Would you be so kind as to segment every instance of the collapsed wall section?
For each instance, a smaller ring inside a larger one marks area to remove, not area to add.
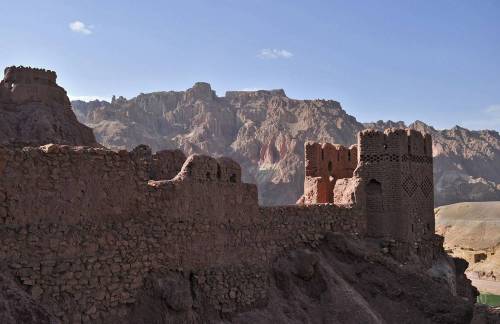
[[[325,143],[305,142],[305,174],[303,204],[330,203],[334,203],[334,188],[337,180],[344,178],[351,178],[357,165],[357,147],[354,145],[349,148],[339,145]]]

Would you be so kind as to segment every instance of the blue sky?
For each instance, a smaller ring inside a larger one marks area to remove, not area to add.
[[[110,97],[114,94],[130,98],[141,92],[168,90],[184,90],[197,81],[207,81],[220,96],[227,90],[283,88],[291,98],[322,98],[339,100],[346,111],[361,121],[387,119],[408,121],[422,120],[440,128],[451,127],[456,124],[475,129],[486,128],[500,130],[500,0],[377,1],[217,0],[154,1],[40,0],[2,1],[2,27],[0,31],[0,66],[25,65],[49,68],[58,71],[58,81],[72,97]]]

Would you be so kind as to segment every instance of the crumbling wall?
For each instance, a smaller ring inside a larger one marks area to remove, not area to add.
[[[47,70],[25,67],[19,67],[14,66],[8,67],[4,70],[4,78],[0,83],[0,102],[9,103],[21,104],[29,102],[43,102],[50,105],[55,103],[64,105],[69,107],[70,103],[65,90],[56,84],[56,72]]]
[[[305,148],[306,157],[305,168],[304,194],[299,203],[308,205],[313,204],[332,202],[338,205],[352,205],[364,210],[366,214],[368,235],[375,237],[386,237],[412,243],[433,239],[434,229],[432,159],[432,138],[414,130],[389,129],[384,132],[373,130],[366,130],[358,133],[358,144],[348,149],[336,145],[307,142]]]
[[[140,213],[147,207],[150,196],[147,182],[151,179],[170,179],[178,173],[185,161],[179,162],[185,155],[179,151],[161,151],[153,155],[149,147],[142,145],[130,152],[124,151],[114,152],[106,149],[48,144],[41,147],[27,147],[21,150],[0,149],[0,172],[2,179],[0,186],[0,211],[0,222],[11,224],[22,224],[36,222],[80,223],[88,220],[101,221],[108,219],[124,219]]]
[[[333,193],[336,181],[339,179],[352,177],[357,164],[357,147],[354,145],[349,148],[343,146],[326,143],[322,144],[313,142],[305,142],[305,171],[304,194],[304,204],[327,203],[334,203],[334,197]]]
[[[92,129],[78,122],[77,118],[71,108],[70,102],[65,90],[56,84],[56,73],[48,70],[12,66],[5,69],[3,78],[0,82],[0,145],[12,147],[37,146],[52,143],[72,145],[82,145],[96,147],[100,147],[95,138]]]
[[[169,169],[163,173],[160,161],[169,161],[166,151],[155,157],[148,147],[140,146],[131,152],[116,152],[100,149],[49,145],[44,147],[0,151],[0,210],[4,211],[0,226],[0,264],[13,274],[26,289],[65,322],[95,322],[113,315],[125,316],[143,289],[145,280],[151,273],[174,271],[192,273],[194,282],[209,302],[222,311],[241,309],[265,301],[268,281],[266,270],[273,259],[288,249],[316,243],[326,232],[339,231],[360,235],[366,232],[366,224],[360,209],[344,208],[329,204],[313,206],[258,207],[256,185],[241,183],[241,170],[238,164],[227,158],[216,159],[197,155],[187,158],[176,176],[171,179],[151,179],[152,175],[169,174]]]

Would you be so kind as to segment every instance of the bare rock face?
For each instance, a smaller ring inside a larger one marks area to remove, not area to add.
[[[403,122],[382,122],[362,124],[343,110],[338,102],[330,100],[299,100],[288,98],[283,90],[257,91],[230,91],[219,98],[207,83],[196,83],[191,89],[179,92],[158,92],[140,95],[129,100],[122,97],[114,98],[110,103],[103,101],[83,102],[78,100],[72,103],[80,121],[93,128],[99,143],[113,149],[131,149],[140,144],[147,144],[155,150],[178,148],[187,154],[198,153],[230,156],[243,167],[243,181],[256,183],[259,187],[260,203],[266,205],[294,204],[302,194],[304,174],[304,143],[308,141],[337,143],[347,146],[356,143],[356,133],[365,128],[385,129],[389,127],[406,128]],[[500,135],[493,131],[471,131],[461,128],[440,131],[417,121],[409,127],[432,134],[434,145],[435,203],[439,205],[460,201],[500,200]]]
[[[194,153],[230,156],[242,166],[244,182],[256,182],[259,186],[260,202],[266,205],[293,204],[303,192],[304,166],[303,162],[304,144],[307,140],[334,142],[347,145],[356,142],[355,134],[364,127],[343,110],[338,102],[329,100],[297,100],[288,98],[282,90],[260,91],[230,91],[223,97],[218,97],[208,83],[196,83],[192,88],[181,92],[160,92],[140,95],[132,99],[114,98],[111,103],[103,101],[85,102],[77,101],[73,102],[73,107],[82,122],[93,128],[99,143],[113,149],[129,149],[143,143],[151,146],[153,150],[179,148],[188,155]]]
[[[9,146],[38,146],[51,143],[74,145],[99,146],[95,139],[91,129],[79,122],[71,108],[70,102],[64,89],[56,84],[56,73],[52,71],[20,67],[7,67],[4,73],[4,78],[0,83],[0,145]]]

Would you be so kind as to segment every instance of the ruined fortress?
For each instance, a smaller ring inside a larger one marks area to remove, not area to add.
[[[28,292],[66,323],[107,321],[108,316],[126,316],[145,287],[145,280],[150,273],[175,272],[188,274],[192,284],[202,294],[198,297],[220,312],[243,310],[267,300],[268,269],[274,259],[288,250],[317,244],[327,232],[340,232],[360,238],[367,237],[390,241],[390,253],[399,258],[415,253],[429,264],[442,248],[442,241],[434,232],[433,194],[431,138],[416,131],[391,129],[384,132],[369,130],[358,133],[358,144],[349,148],[330,144],[306,143],[306,176],[303,196],[297,205],[276,207],[259,207],[256,185],[241,182],[241,168],[232,159],[195,155],[186,158],[181,151],[161,151],[153,154],[148,147],[142,145],[131,151],[116,152],[102,148],[54,144],[20,148],[0,147],[0,262],[2,270],[11,273]],[[57,92],[37,97],[47,84],[55,83],[55,73],[48,71],[22,69],[6,73],[5,84],[16,83],[19,90],[17,100],[39,100],[44,105],[63,93]]]
[[[13,67],[7,67],[4,71],[4,78],[0,83],[0,103],[7,104],[17,104],[37,102],[42,102],[49,105],[54,104],[64,104],[70,107],[70,102],[64,89],[56,84],[57,72],[43,69],[37,69],[26,67]]]

